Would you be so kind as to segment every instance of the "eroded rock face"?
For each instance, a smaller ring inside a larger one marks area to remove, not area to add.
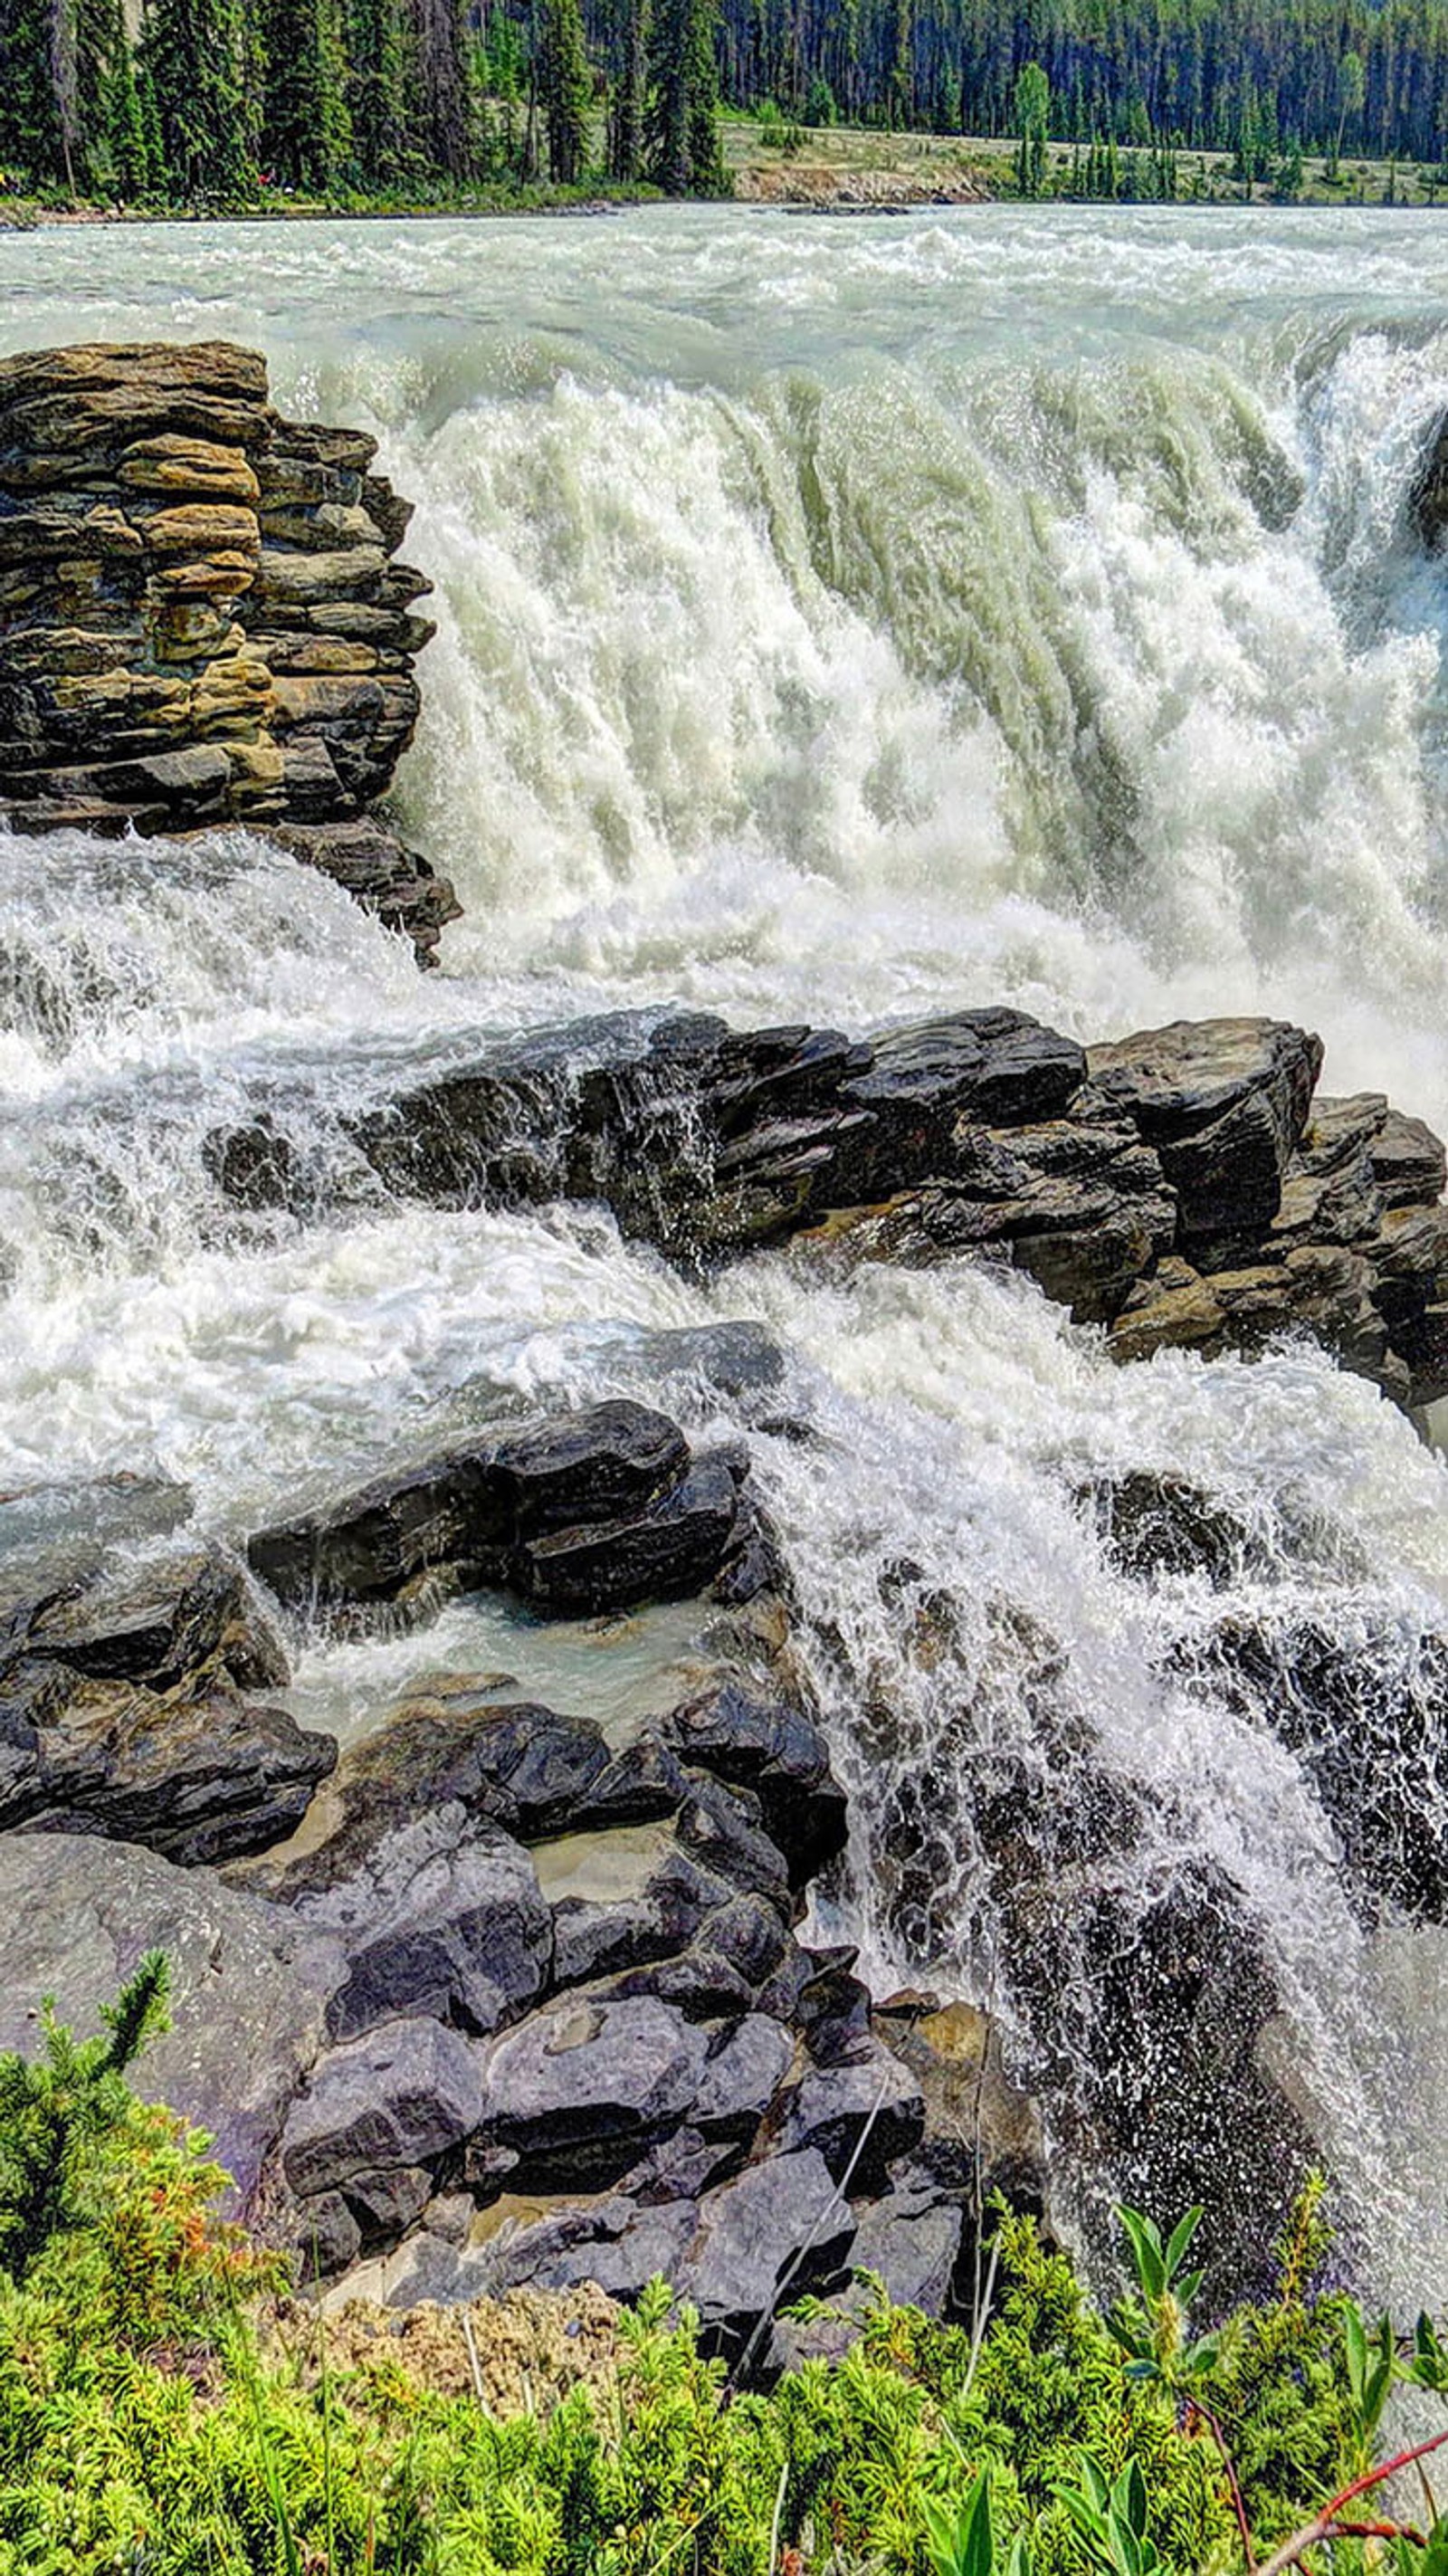
[[[448,886],[369,813],[411,738],[420,702],[412,664],[434,630],[412,607],[431,585],[395,560],[411,511],[372,470],[376,443],[359,432],[286,422],[270,407],[264,358],[228,342],[73,347],[0,360],[0,812],[31,833],[71,825],[105,833],[167,833],[235,820],[267,831],[411,937],[425,960],[457,907]]]

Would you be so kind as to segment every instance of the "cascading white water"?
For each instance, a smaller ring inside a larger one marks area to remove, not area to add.
[[[1262,1920],[1281,2010],[1273,2044],[1345,2178],[1385,2283],[1421,2300],[1448,2286],[1448,2211],[1435,2121],[1448,2064],[1441,1933],[1373,1928],[1343,1878],[1333,1830],[1302,1763],[1171,1659],[1218,1618],[1288,1610],[1388,1656],[1448,1622],[1446,1471],[1391,1408],[1308,1350],[1210,1366],[1177,1354],[1125,1373],[1026,1285],[984,1270],[868,1271],[847,1285],[775,1256],[690,1286],[588,1211],[441,1214],[396,1207],[347,1155],[341,1114],[494,1030],[657,999],[842,1025],[997,999],[1096,1037],[1185,1013],[1272,1009],[1322,1030],[1330,1089],[1370,1086],[1447,1125],[1445,577],[1413,550],[1403,508],[1424,433],[1448,401],[1448,243],[1423,217],[969,211],[843,224],[705,210],[578,224],[145,228],[0,240],[0,345],[222,331],[263,344],[286,409],[370,425],[418,514],[406,549],[439,586],[422,725],[397,791],[408,833],[456,882],[466,907],[433,978],[331,887],[238,832],[172,849],[66,840],[0,843],[0,1481],[159,1465],[194,1486],[204,1518],[231,1533],[520,1399],[646,1387],[651,1329],[759,1314],[791,1355],[779,1406],[815,1422],[814,1442],[752,1436],[796,1574],[810,1654],[859,1815],[855,1877],[835,1902],[877,1979],[955,1976],[1013,2013],[1009,1937],[977,1833],[976,1798],[991,1769],[1068,1797],[1091,1775],[1131,1791],[1138,1893],[1210,1864]],[[1187,1574],[1147,1587],[1112,1568],[1084,1493],[1129,1470],[1169,1471],[1229,1501],[1254,1542],[1222,1592]],[[239,1212],[208,1175],[207,1136],[264,1108],[316,1184],[287,1217]],[[357,1701],[414,1661],[497,1662],[497,1639],[452,1611],[445,1636],[308,1654],[308,1706]],[[922,1771],[935,1801],[927,1872],[901,1863]]]

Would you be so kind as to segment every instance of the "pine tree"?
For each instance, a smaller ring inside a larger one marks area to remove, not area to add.
[[[556,185],[574,185],[581,179],[589,157],[592,87],[579,0],[544,0],[539,67],[539,82],[547,141],[549,176]]]
[[[719,131],[715,0],[657,0],[652,22],[649,104],[647,124],[649,174],[667,195],[722,193],[726,184]]]
[[[610,39],[612,80],[609,106],[608,165],[611,177],[626,182],[637,181],[643,169],[645,104],[648,66],[649,0],[615,0],[611,21]]]
[[[242,0],[150,0],[142,36],[142,58],[150,79],[162,154],[172,193],[183,202],[222,200],[249,192],[253,178],[245,102],[245,25]]]
[[[265,0],[261,31],[266,66],[261,147],[264,164],[287,186],[327,193],[335,184],[349,149],[350,137],[340,40],[331,0]]]

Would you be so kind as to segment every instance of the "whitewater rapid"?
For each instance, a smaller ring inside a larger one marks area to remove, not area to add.
[[[826,1281],[775,1255],[687,1284],[592,1211],[420,1213],[347,1164],[343,1115],[499,1030],[654,1001],[844,1025],[1006,1000],[1090,1039],[1184,1015],[1269,1009],[1321,1029],[1328,1089],[1376,1088],[1448,1127],[1447,579],[1413,548],[1404,505],[1425,435],[1448,403],[1448,229],[1427,216],[976,210],[844,223],[708,209],[569,223],[149,227],[0,236],[0,350],[79,338],[232,335],[263,345],[286,410],[369,427],[416,514],[406,551],[436,582],[422,724],[395,797],[407,835],[454,880],[465,908],[433,977],[333,887],[239,832],[185,845],[0,842],[0,1486],[129,1468],[181,1477],[206,1524],[232,1536],[414,1449],[540,1398],[654,1390],[650,1333],[739,1316],[763,1318],[788,1356],[780,1411],[814,1422],[813,1443],[749,1433],[792,1565],[838,1758],[858,1791],[855,1871],[833,1911],[881,1987],[926,1973],[1011,2009],[1010,1972],[972,1836],[972,1771],[1002,1754],[1053,1777],[1038,1688],[1000,1652],[1002,1604],[1050,1641],[1096,1761],[1146,1797],[1140,1888],[1209,1858],[1262,1917],[1283,2004],[1278,2046],[1358,2209],[1383,2283],[1420,2303],[1448,2292],[1448,2194],[1438,2146],[1448,2053],[1443,1935],[1370,1926],[1344,1889],[1332,1830],[1300,1765],[1254,1725],[1161,1667],[1212,1616],[1287,1608],[1390,1653],[1448,1622],[1445,1465],[1373,1391],[1302,1347],[1207,1366],[1182,1353],[1124,1372],[1022,1280],[967,1268]],[[688,1639],[519,1641],[487,1613],[455,1609],[421,1638],[304,1649],[296,1704],[352,1725],[411,1672],[516,1661],[588,1707]],[[1132,1584],[1108,1562],[1082,1492],[1132,1468],[1184,1476],[1230,1501],[1255,1541],[1224,1595],[1192,1576]],[[265,1108],[318,1185],[292,1214],[240,1212],[207,1173],[206,1135]],[[902,1901],[890,1853],[897,1792],[925,1765],[943,1802],[932,1905]],[[899,1617],[898,1566],[956,1607],[949,1654],[925,1653]],[[740,1411],[701,1377],[670,1393],[697,1429]]]

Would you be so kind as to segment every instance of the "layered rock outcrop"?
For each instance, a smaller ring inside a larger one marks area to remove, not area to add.
[[[428,957],[456,906],[450,889],[370,811],[412,735],[420,701],[412,663],[434,631],[413,605],[431,585],[395,559],[412,511],[373,470],[375,441],[358,432],[285,421],[269,403],[265,360],[253,350],[216,343],[71,347],[0,360],[0,814],[19,829],[170,833],[233,821],[257,827],[342,883]]]

